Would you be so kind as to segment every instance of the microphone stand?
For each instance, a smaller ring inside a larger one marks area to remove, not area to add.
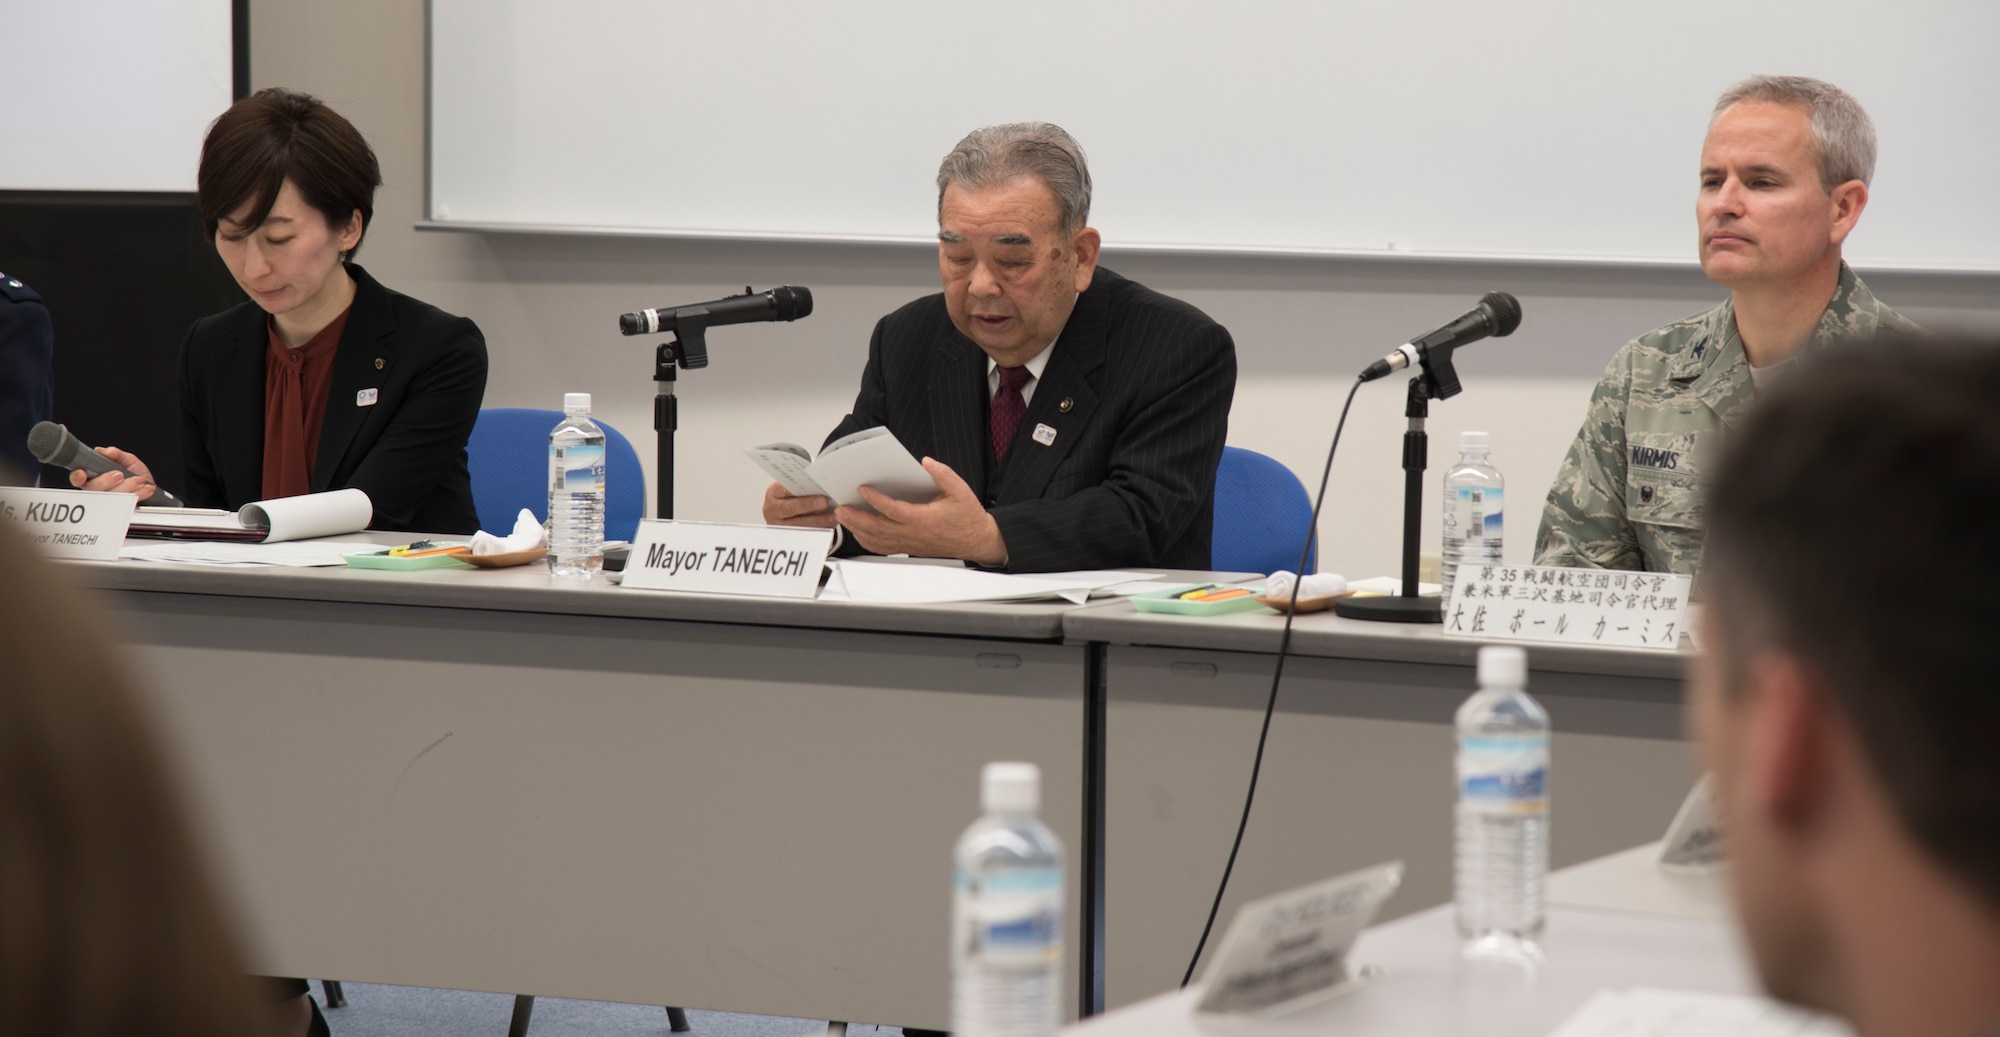
[[[1408,425],[1403,441],[1403,466],[1405,477],[1401,593],[1395,596],[1337,599],[1332,607],[1338,616],[1362,620],[1411,623],[1443,623],[1441,598],[1420,596],[1418,579],[1424,476],[1427,466],[1428,442],[1425,427],[1430,399],[1446,399],[1463,391],[1447,348],[1428,350],[1421,362],[1421,372],[1409,380],[1406,410]]]
[[[710,363],[705,339],[708,311],[690,308],[679,311],[675,329],[668,340],[657,346],[654,379],[657,385],[654,412],[654,425],[656,432],[656,497],[655,518],[671,520],[674,516],[675,439],[678,423],[677,369],[703,369]]]

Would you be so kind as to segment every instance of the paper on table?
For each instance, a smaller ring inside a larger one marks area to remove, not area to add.
[[[1145,575],[1139,579],[1095,588],[1092,593],[1092,597],[1126,597],[1163,589],[1167,584],[1161,582],[1161,575]],[[1196,586],[1190,583],[1186,586]]]
[[[1067,585],[1088,581],[1092,585],[1086,592],[1063,591],[1060,596],[1073,603],[1080,604],[1091,598],[1126,596],[1160,588],[1159,575],[1119,570],[1078,570],[1052,573],[1020,574],[1013,578],[1025,580],[1048,580]]]
[[[383,545],[373,543],[322,541],[291,543],[244,543],[185,541],[126,546],[119,557],[135,560],[226,567],[328,567],[346,565],[343,553],[379,550]]]
[[[1644,988],[1599,991],[1552,1033],[1550,1037],[1851,1037],[1852,1030],[1834,1018],[1802,1012],[1769,999]]]
[[[1392,596],[1401,594],[1401,579],[1393,577],[1374,577],[1365,579],[1349,581],[1348,589],[1360,593],[1378,594]],[[1427,583],[1420,581],[1418,585],[1418,595],[1438,595],[1441,591],[1441,584]]]
[[[1094,589],[1144,578],[1147,574],[1119,571],[1100,571],[1011,575],[953,566],[917,565],[855,559],[828,562],[832,574],[819,595],[820,600],[907,604],[937,604],[984,601],[1018,601],[1057,598],[1081,604]]]
[[[265,530],[264,543],[273,543],[357,532],[365,528],[372,519],[372,504],[363,490],[350,488],[249,503],[234,513],[216,513],[198,509],[148,509],[134,516],[133,525],[188,531],[214,530],[221,531]]]

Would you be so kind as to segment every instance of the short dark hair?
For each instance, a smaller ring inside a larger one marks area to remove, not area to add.
[[[1904,828],[1927,853],[1996,910],[2000,902],[2000,682],[1994,679],[1993,631],[2000,630],[2000,341],[1959,337],[1921,338],[1898,333],[1854,341],[1807,358],[1793,378],[1774,388],[1732,435],[1709,494],[1703,579],[1721,631],[1724,666],[1739,675],[1754,652],[1779,647],[1807,666],[1845,714]]]
[[[350,122],[312,95],[276,87],[263,89],[235,103],[212,123],[202,146],[197,178],[198,201],[208,238],[214,239],[220,221],[248,202],[250,206],[248,225],[254,227],[266,219],[286,179],[293,181],[305,201],[326,217],[330,226],[341,227],[359,209],[364,231],[372,219],[374,190],[382,184],[378,160],[362,135]]]

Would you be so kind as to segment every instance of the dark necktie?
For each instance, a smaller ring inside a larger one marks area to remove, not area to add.
[[[995,461],[1004,460],[1026,410],[1026,402],[1020,390],[1033,376],[1025,366],[1011,367],[997,367],[1000,383],[992,398],[989,410],[989,428]]]

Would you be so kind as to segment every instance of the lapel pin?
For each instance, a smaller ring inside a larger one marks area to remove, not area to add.
[[[1052,445],[1057,435],[1057,430],[1044,423],[1038,423],[1032,434],[1033,440],[1045,446]]]
[[[377,370],[382,370],[385,366],[385,360],[379,357],[374,360],[374,365]]]
[[[356,407],[366,407],[376,405],[378,398],[378,388],[367,388],[359,391],[356,397]]]
[[[1068,413],[1074,409],[1074,402],[1073,398],[1066,397],[1060,402],[1058,410],[1062,413]]]

